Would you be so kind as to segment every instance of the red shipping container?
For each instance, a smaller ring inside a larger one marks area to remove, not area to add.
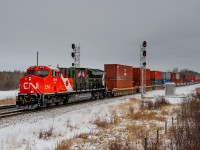
[[[153,80],[162,80],[162,72],[158,71],[150,71],[150,79]]]
[[[115,88],[127,88],[132,87],[133,83],[132,82],[134,81],[130,80],[122,80],[110,79],[106,79],[106,86],[108,90],[113,90]]]
[[[140,80],[134,79],[133,80],[133,86],[141,86],[141,80],[139,79]],[[150,80],[146,80],[146,86],[150,86]]]
[[[140,68],[133,68],[133,79],[135,80],[136,79],[140,79],[141,77],[141,72]],[[150,80],[150,69],[145,69],[144,74],[145,75],[146,73],[146,79],[149,80]]]
[[[189,76],[191,75],[186,75],[186,80],[189,81],[191,77]]]
[[[191,75],[191,81],[196,81],[196,76],[195,75]]]
[[[171,80],[172,82],[176,82],[176,73],[171,72]]]
[[[104,67],[106,73],[105,75],[105,79],[113,79],[124,80],[124,79],[128,80],[132,80],[132,66],[129,66],[117,64],[105,64]]]
[[[105,75],[106,88],[107,86],[108,90],[111,90],[115,88],[128,88],[133,86],[133,82],[132,77],[133,77],[132,66],[128,66],[117,64],[105,64],[104,66],[106,74]]]

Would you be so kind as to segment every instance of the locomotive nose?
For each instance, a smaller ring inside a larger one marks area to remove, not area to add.
[[[22,79],[21,80],[20,84],[21,83],[20,87],[21,85],[21,91],[23,91],[23,93],[32,94],[36,92],[39,88],[39,86],[38,82],[35,82],[36,80],[34,76],[29,75],[27,76],[26,76]]]

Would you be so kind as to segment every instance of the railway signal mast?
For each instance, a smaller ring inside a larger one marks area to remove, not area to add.
[[[74,68],[80,68],[80,44],[78,45],[72,44],[73,53],[72,51],[71,55],[74,60],[74,64],[73,62],[72,65]]]
[[[141,97],[143,98],[146,93],[146,53],[147,55],[146,50],[147,43],[145,40],[142,45],[140,47],[140,63],[141,77]]]

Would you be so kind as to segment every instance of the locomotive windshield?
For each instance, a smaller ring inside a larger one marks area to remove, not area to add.
[[[43,78],[49,75],[49,71],[47,70],[28,70],[27,73],[27,75],[35,75],[40,77],[44,77]]]

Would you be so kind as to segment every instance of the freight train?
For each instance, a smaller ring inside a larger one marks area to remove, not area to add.
[[[25,76],[20,79],[20,87],[18,95],[16,99],[16,104],[17,108],[24,109],[34,109],[38,107],[47,107],[51,105],[67,104],[70,101],[74,101],[94,99],[102,99],[106,97],[118,96],[123,95],[135,93],[139,92],[141,84],[141,79],[140,68],[134,68],[131,66],[122,65],[118,64],[104,64],[104,71],[99,69],[81,68],[58,68],[50,66],[32,66],[28,68]],[[167,82],[175,82],[177,86],[197,83],[199,80],[196,76],[192,75],[181,75],[181,73],[176,73],[155,71],[151,71],[149,68],[144,71],[146,78],[146,84],[147,90],[151,90],[163,88],[163,84]]]

